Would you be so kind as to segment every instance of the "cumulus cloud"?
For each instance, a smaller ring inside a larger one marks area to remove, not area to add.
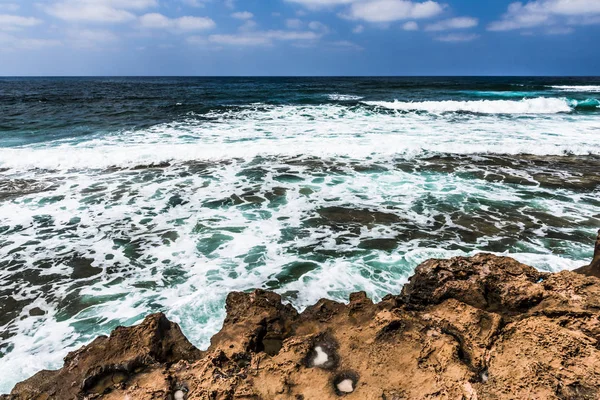
[[[505,31],[534,28],[541,26],[562,25],[566,24],[571,25],[582,25],[591,23],[600,23],[600,18],[596,17],[600,15],[600,1],[580,0],[538,0],[525,3],[517,2],[510,4],[506,13],[502,16],[500,20],[495,21],[488,25],[488,30],[493,31]]]
[[[9,31],[17,30],[38,25],[42,23],[42,21],[36,18],[19,16],[16,15],[0,14],[0,30]]]
[[[545,33],[549,35],[566,35],[570,34],[574,32],[574,29],[570,27],[553,27],[546,30]]]
[[[24,38],[15,36],[5,33],[0,32],[0,51],[29,50],[34,50],[51,47],[60,46],[62,43],[58,40],[50,39],[28,38]]]
[[[455,18],[444,20],[431,24],[427,25],[425,28],[426,31],[441,31],[459,29],[467,29],[472,28],[477,26],[479,22],[477,18],[465,17],[459,17]]]
[[[182,0],[183,3],[189,6],[199,8],[205,7],[205,1],[203,0]]]
[[[380,23],[387,23],[400,20],[428,18],[438,15],[443,11],[444,5],[432,0],[421,1],[403,0],[286,0],[286,1],[302,5],[310,9],[314,9],[331,8],[337,6],[346,6],[344,10],[339,14],[344,18],[354,20],[362,20],[367,22]]]
[[[314,31],[318,31],[324,33],[328,33],[329,31],[329,27],[326,25],[318,21],[311,21],[308,25],[309,29],[313,30]]]
[[[239,28],[240,31],[251,31],[257,28],[258,27],[258,23],[253,20],[246,20]]]
[[[133,20],[137,17],[130,11],[135,10],[142,10],[159,5],[156,0],[65,0],[46,5],[41,7],[50,15],[63,20],[78,22],[95,22],[120,23]]]
[[[139,18],[139,23],[141,27],[149,29],[165,29],[182,32],[186,31],[205,30],[214,28],[216,25],[212,19],[204,17],[187,16],[176,18],[170,18],[158,13],[150,13],[144,15]]]
[[[286,27],[290,29],[299,29],[301,28],[303,24],[301,20],[299,19],[287,19],[285,22]]]
[[[236,12],[230,15],[236,19],[245,20],[252,19],[254,16],[251,12],[245,11],[241,12]]]
[[[0,11],[3,11],[14,12],[18,10],[19,10],[20,6],[18,4],[14,3],[0,3]]]
[[[430,18],[438,15],[443,11],[444,7],[435,1],[415,2],[404,0],[368,0],[370,1],[353,2],[348,11],[341,15],[346,18],[354,20],[362,20],[375,23],[387,23],[401,20]]]
[[[365,49],[361,46],[353,42],[345,40],[339,40],[341,41],[336,41],[328,43],[326,44],[329,46],[337,49],[350,50],[358,50],[360,51]]]
[[[475,34],[464,34],[454,33],[436,37],[434,39],[438,41],[445,42],[454,42],[452,43],[461,42],[469,42],[475,40],[479,38],[479,35]]]
[[[353,28],[352,32],[356,34],[360,34],[360,33],[364,32],[365,29],[363,25],[358,25]]]
[[[315,9],[332,7],[335,6],[349,4],[357,0],[286,0],[287,2],[299,4],[309,8]]]
[[[410,21],[403,24],[402,29],[406,31],[417,31],[419,28],[419,26],[417,22],[414,21]]]
[[[216,34],[208,36],[208,42],[213,44],[243,47],[249,46],[251,47],[272,45],[278,41],[290,41],[294,42],[307,41],[314,41],[319,39],[321,35],[312,31],[290,31],[273,30],[267,31],[236,34]],[[192,37],[187,40],[191,43],[197,43],[201,42],[200,38],[196,37]]]

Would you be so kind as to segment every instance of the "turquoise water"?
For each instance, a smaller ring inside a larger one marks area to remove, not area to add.
[[[7,372],[0,379],[0,393],[41,369],[59,367],[65,354],[120,324],[134,324],[150,312],[162,311],[181,324],[185,333],[197,346],[205,346],[223,321],[225,295],[232,290],[269,289],[282,294],[285,300],[302,309],[322,297],[345,301],[351,292],[365,290],[376,301],[388,293],[398,293],[417,264],[429,258],[473,254],[481,250],[508,255],[547,271],[575,268],[589,262],[600,221],[600,151],[597,144],[600,133],[600,111],[596,105],[600,80],[532,78],[292,78],[270,79],[232,78],[80,79],[0,79],[0,369]]]

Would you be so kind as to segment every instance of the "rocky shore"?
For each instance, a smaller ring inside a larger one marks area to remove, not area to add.
[[[199,351],[185,337],[178,326],[161,314],[150,315],[138,326],[116,328],[109,337],[101,337],[67,356],[63,368],[57,371],[43,371],[16,386],[10,395],[0,397],[5,400],[88,399],[170,399],[288,399],[301,400],[346,398],[387,400],[416,399],[595,399],[600,397],[600,259],[600,234],[592,264],[572,272],[544,273],[506,257],[482,254],[469,258],[458,257],[448,260],[429,260],[420,265],[400,295],[389,295],[376,305],[362,292],[351,295],[349,305],[323,300],[301,313],[281,302],[280,295],[260,290],[249,293],[231,293],[226,300],[227,317],[220,332],[214,336],[207,351]]]

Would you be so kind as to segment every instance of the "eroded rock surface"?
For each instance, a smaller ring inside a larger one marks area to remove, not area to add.
[[[591,264],[575,270],[575,272],[590,276],[594,276],[600,278],[600,231],[599,229],[597,239],[595,243],[594,254],[593,259]]]
[[[401,294],[388,296],[376,305],[363,293],[352,294],[348,305],[324,299],[300,313],[282,302],[278,294],[259,290],[249,293],[231,293],[227,300],[227,317],[221,331],[213,337],[210,348],[202,353],[189,344],[177,326],[160,314],[149,316],[140,326],[116,329],[109,338],[102,337],[66,357],[64,367],[58,371],[43,371],[14,388],[10,399],[216,399],[359,399],[363,400],[442,399],[600,399],[600,282],[597,278],[567,271],[555,274],[543,273],[509,258],[481,254],[474,257],[427,261],[419,266]]]

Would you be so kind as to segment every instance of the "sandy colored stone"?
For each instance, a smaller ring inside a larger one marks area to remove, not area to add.
[[[596,399],[600,397],[600,282],[597,278],[566,271],[555,274],[543,273],[509,258],[482,254],[469,258],[459,257],[448,260],[429,260],[420,265],[400,295],[389,295],[376,305],[363,293],[352,294],[347,305],[324,299],[300,313],[289,305],[284,305],[277,294],[260,290],[249,293],[230,293],[226,304],[227,316],[221,331],[212,338],[210,347],[205,353],[195,349],[185,338],[177,325],[170,322],[161,314],[149,316],[142,324],[131,328],[118,328],[109,338],[102,337],[66,357],[64,367],[58,371],[43,371],[15,387],[9,399],[130,399],[197,399],[228,400],[232,399],[323,400],[343,398],[366,400],[437,399]]]

